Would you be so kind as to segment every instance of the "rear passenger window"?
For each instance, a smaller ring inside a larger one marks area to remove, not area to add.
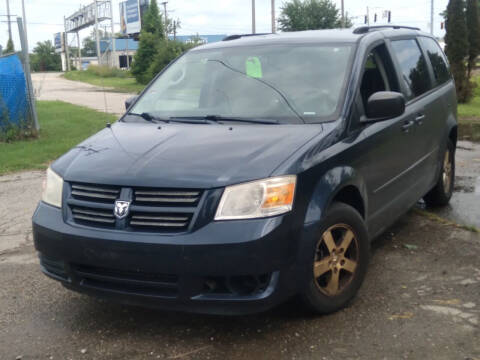
[[[430,38],[426,37],[420,37],[421,44],[426,51],[434,72],[435,80],[436,85],[440,85],[446,82],[451,78],[448,66],[448,63],[444,54],[440,47],[436,41]]]
[[[430,90],[430,80],[427,65],[417,42],[413,39],[401,40],[392,41],[393,52],[399,64],[402,79],[406,85],[406,89],[407,93],[406,96],[408,100],[415,98]]]

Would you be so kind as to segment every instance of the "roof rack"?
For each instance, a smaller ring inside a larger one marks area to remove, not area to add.
[[[230,35],[221,40],[224,41],[229,41],[239,39],[244,37],[248,37],[265,35],[269,35],[272,33],[257,33],[253,34],[242,34]]]
[[[419,30],[420,30],[420,28],[407,26],[395,25],[379,25],[377,26],[364,26],[356,28],[353,32],[355,34],[363,34],[367,33],[371,30],[386,28],[399,29]]]

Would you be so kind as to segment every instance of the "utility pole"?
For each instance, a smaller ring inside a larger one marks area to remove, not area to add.
[[[275,33],[276,31],[276,25],[275,8],[275,0],[271,0],[271,14],[272,20],[271,18],[272,24],[272,33]]]
[[[29,57],[28,42],[27,35],[25,31],[25,25],[20,17],[17,17],[17,22],[19,30],[19,35],[23,54],[24,60],[24,64],[26,83],[29,101],[31,115],[34,126],[37,131],[40,129],[37,116],[35,99],[32,82],[31,75]],[[25,14],[24,6],[23,8],[23,14]],[[22,0],[22,6],[24,5]]]
[[[79,35],[79,33],[77,30],[76,34],[77,40],[78,51],[77,55],[78,61],[77,67],[78,66],[77,70],[82,70],[82,64],[81,47]]]
[[[176,36],[177,32],[176,27],[177,27],[177,23],[174,19],[173,24],[173,29],[174,41],[176,41]]]
[[[116,47],[116,43],[114,35],[114,29],[113,10],[113,2],[114,1],[110,0],[110,8],[111,28],[111,32],[112,52],[112,67],[116,67],[117,62]]]
[[[255,12],[255,0],[252,0],[252,34],[254,34],[256,33],[256,29]]]
[[[68,42],[68,37],[66,17],[64,15],[64,26],[65,30],[64,35],[64,45],[65,49],[66,65],[66,71],[70,71],[69,49]]]
[[[430,23],[430,32],[433,36],[434,32],[434,0],[431,0],[431,6]]]
[[[165,39],[167,42],[168,38],[168,30],[167,13],[167,3],[169,3],[165,1],[165,2],[160,3],[163,5],[164,9],[165,28]]]
[[[101,59],[100,44],[99,33],[98,14],[98,7],[97,0],[95,0],[94,4],[95,8],[95,27],[97,55],[98,66],[99,65],[101,65]]]
[[[341,27],[344,28],[345,28],[345,15],[344,0],[341,0]]]
[[[10,19],[10,11],[9,0],[6,0],[7,12],[7,17],[8,29],[9,39],[12,40],[12,35]]]
[[[370,21],[369,12],[369,8],[367,5],[367,26],[370,26]]]

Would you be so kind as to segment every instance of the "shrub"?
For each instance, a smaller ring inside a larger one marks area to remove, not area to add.
[[[163,68],[189,48],[186,44],[180,42],[174,41],[168,41],[165,45],[160,48],[154,60],[148,70],[147,75],[148,81],[154,78]]]
[[[125,78],[130,76],[129,72],[117,68],[106,66],[108,65],[89,65],[89,66],[86,71],[91,74],[94,75],[105,78],[110,77]]]

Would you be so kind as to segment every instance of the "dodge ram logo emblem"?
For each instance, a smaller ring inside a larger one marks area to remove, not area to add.
[[[114,214],[118,219],[121,219],[127,216],[129,210],[130,202],[126,201],[121,201],[117,200],[115,203]]]

